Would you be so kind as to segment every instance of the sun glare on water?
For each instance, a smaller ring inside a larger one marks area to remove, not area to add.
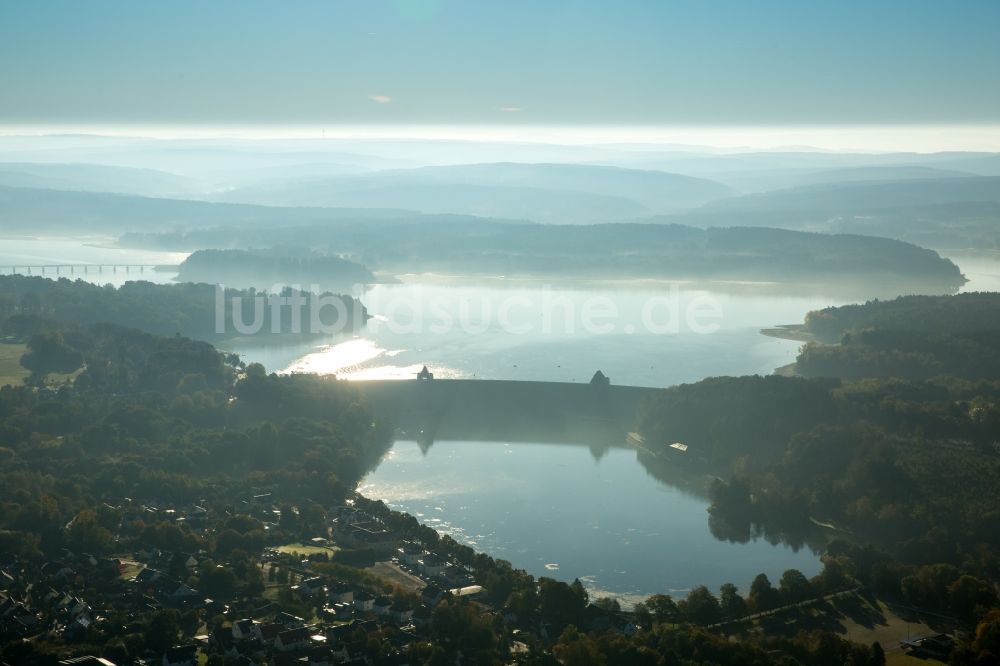
[[[419,363],[411,364],[394,364],[386,362],[407,350],[390,350],[380,346],[375,341],[364,338],[355,338],[344,342],[323,346],[299,359],[283,370],[281,374],[305,373],[309,374],[336,375],[340,378],[352,380],[398,380],[413,379],[423,366]],[[435,374],[443,378],[459,378],[463,374],[453,369],[435,367]]]

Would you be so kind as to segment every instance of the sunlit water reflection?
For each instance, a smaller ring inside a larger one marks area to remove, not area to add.
[[[563,444],[435,441],[425,456],[415,442],[402,440],[362,483],[361,492],[416,515],[422,522],[467,544],[507,560],[533,574],[569,580],[580,577],[592,590],[609,592],[626,599],[657,592],[677,594],[703,583],[716,590],[723,582],[733,582],[745,590],[760,571],[776,580],[786,568],[797,568],[810,577],[821,567],[816,555],[807,548],[797,550],[760,539],[743,544],[718,541],[709,531],[705,499],[654,479],[640,466],[632,449],[612,448],[596,460],[588,447]]]

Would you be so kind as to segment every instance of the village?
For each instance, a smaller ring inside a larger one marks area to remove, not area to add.
[[[42,642],[63,647],[63,664],[119,664],[108,656],[76,655],[78,647],[104,642],[108,636],[120,636],[122,663],[164,666],[197,666],[203,664],[249,664],[329,666],[336,664],[370,664],[401,665],[421,662],[433,639],[441,640],[440,631],[432,632],[434,613],[442,604],[459,602],[501,635],[501,643],[513,662],[530,651],[519,638],[517,614],[496,608],[470,567],[388,527],[386,523],[349,500],[326,513],[326,533],[288,546],[267,545],[251,555],[235,548],[226,560],[203,550],[190,552],[143,545],[127,556],[99,557],[64,549],[61,558],[38,563],[6,551],[0,561],[0,641]],[[122,530],[114,539],[122,543],[145,538],[129,526],[144,522],[165,530],[180,524],[182,532],[219,544],[219,526],[227,519],[198,504],[182,508],[122,505]],[[267,492],[240,501],[240,519],[258,519],[267,531],[281,532],[280,504]],[[337,565],[337,552],[366,553],[370,566]],[[636,629],[627,619],[614,624],[631,635]],[[545,622],[536,627],[542,640],[550,640]],[[213,589],[198,589],[199,581]]]

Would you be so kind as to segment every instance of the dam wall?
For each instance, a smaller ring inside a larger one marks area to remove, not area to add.
[[[522,381],[424,379],[412,380],[350,382],[355,390],[377,411],[390,417],[401,436],[431,442],[437,439],[462,440],[560,442],[603,446],[623,444],[627,433],[637,428],[643,403],[660,389],[612,385]]]

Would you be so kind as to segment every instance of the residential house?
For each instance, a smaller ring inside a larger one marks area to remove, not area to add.
[[[354,608],[352,603],[337,603],[328,605],[323,610],[324,616],[335,621],[346,621],[351,619],[354,614]]]
[[[374,601],[372,609],[375,614],[380,617],[389,616],[393,603],[392,597],[386,596],[379,596]]]
[[[264,624],[255,624],[253,630],[258,640],[265,645],[272,645],[275,640],[280,633],[287,630],[285,626],[276,622]]]
[[[184,584],[181,584],[169,594],[169,600],[173,603],[179,605],[186,605],[203,601],[202,597],[198,591]]]
[[[424,554],[424,549],[416,543],[410,542],[404,542],[398,550],[398,556],[401,562],[410,566],[416,566]]]
[[[432,582],[427,584],[421,592],[421,598],[423,602],[432,608],[438,604],[445,595],[445,590],[436,584]]]
[[[340,582],[334,582],[327,585],[328,602],[332,604],[351,603],[354,598],[354,592],[352,587],[346,583]]]
[[[423,557],[420,561],[420,569],[423,574],[429,577],[435,577],[443,574],[447,565],[447,561],[442,557],[436,554],[432,553]]]
[[[301,598],[306,599],[311,599],[318,593],[324,591],[325,585],[325,580],[321,577],[317,576],[301,580],[298,585],[292,587],[297,591]]]
[[[286,652],[303,649],[307,647],[311,644],[311,630],[305,626],[293,629],[288,629],[278,634],[274,642],[274,649],[280,652]]]
[[[372,594],[363,591],[355,593],[353,603],[355,610],[362,612],[368,612],[373,610],[375,597]]]
[[[391,618],[396,624],[401,625],[408,623],[412,620],[414,611],[413,608],[404,602],[398,601],[391,606],[390,613]]]
[[[340,659],[334,655],[330,648],[322,646],[310,650],[307,656],[307,662],[308,666],[334,666],[341,663],[342,659]]]
[[[237,640],[247,640],[255,637],[255,633],[254,625],[256,624],[254,620],[248,618],[235,621],[231,629],[233,638]]]
[[[285,612],[281,612],[275,616],[275,622],[283,625],[287,629],[299,628],[305,626],[305,622],[303,618],[295,616]]]

